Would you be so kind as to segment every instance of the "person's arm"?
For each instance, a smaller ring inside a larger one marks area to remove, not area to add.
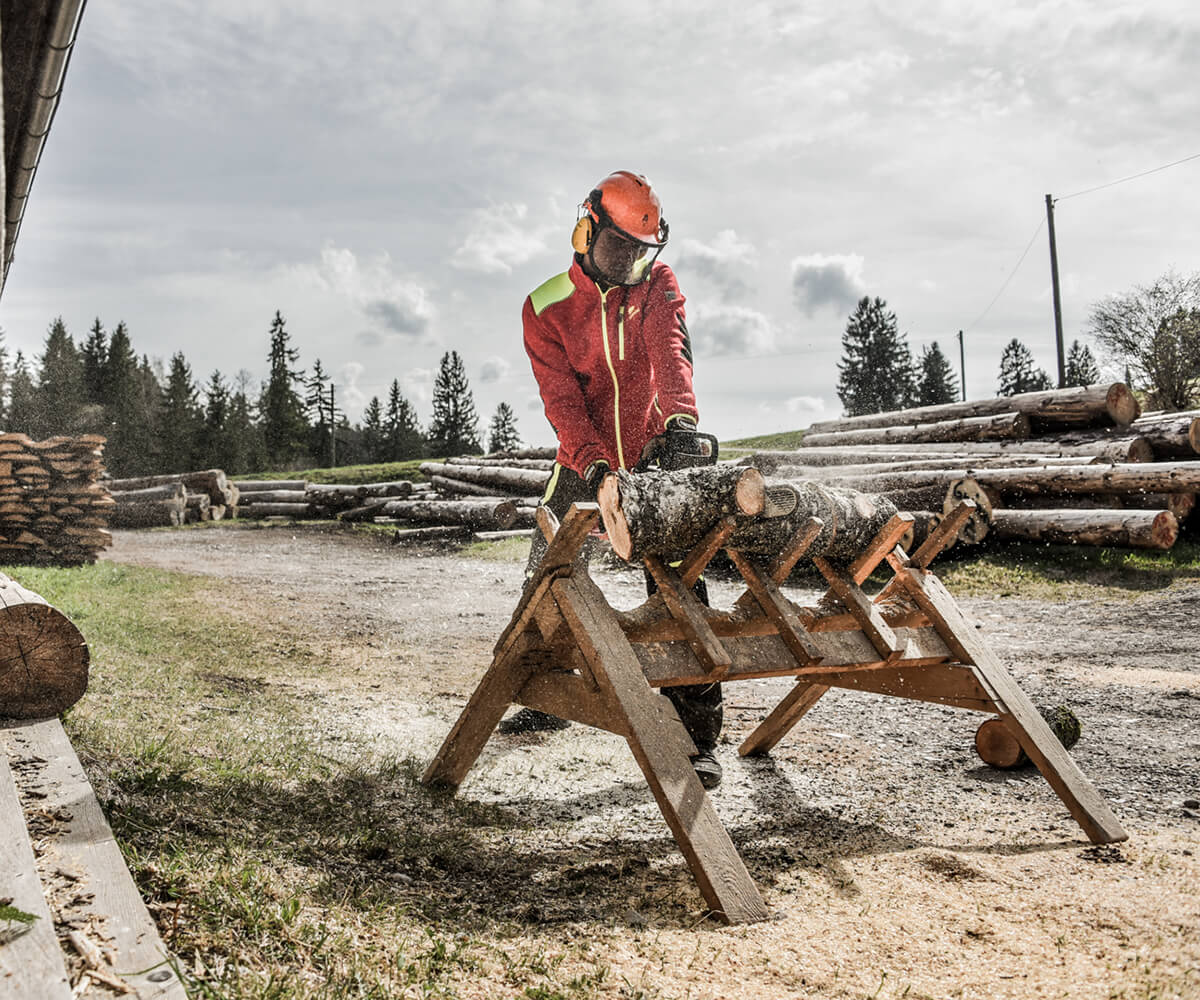
[[[601,436],[590,419],[585,399],[575,372],[559,339],[535,314],[531,303],[527,298],[523,311],[524,343],[543,402],[546,415],[567,457],[566,465],[582,476],[593,462],[613,463],[601,444]]]
[[[685,299],[670,268],[664,264],[656,264],[652,275],[645,308],[644,338],[652,367],[652,377],[665,423],[669,425],[676,419],[690,420],[694,426],[699,417],[693,385],[693,371],[691,345],[686,323]]]

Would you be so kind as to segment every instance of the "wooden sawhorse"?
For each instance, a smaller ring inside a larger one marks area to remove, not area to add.
[[[543,507],[538,510],[539,524],[550,540],[548,550],[494,649],[494,659],[422,779],[425,784],[460,785],[510,704],[520,704],[625,737],[711,911],[731,924],[767,918],[767,909],[688,759],[696,750],[669,700],[654,688],[773,676],[794,676],[797,684],[740,747],[740,754],[767,753],[830,687],[886,694],[1000,715],[1092,842],[1108,843],[1127,839],[1118,820],[928,566],[970,515],[973,504],[965,502],[909,557],[897,543],[913,519],[900,513],[847,565],[811,556],[830,588],[816,608],[796,607],[778,588],[820,534],[822,522],[811,518],[767,567],[733,549],[726,550],[748,587],[728,612],[703,606],[690,588],[735,529],[733,518],[720,521],[676,567],[655,556],[644,560],[659,589],[643,605],[629,612],[614,611],[577,557],[600,512],[596,504],[575,504],[560,527]],[[886,559],[893,577],[873,599],[860,585]]]

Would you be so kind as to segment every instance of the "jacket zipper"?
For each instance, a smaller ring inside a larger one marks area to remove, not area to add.
[[[619,313],[618,336],[618,360],[625,361],[624,340],[626,306],[623,304],[620,308]]]
[[[617,456],[620,469],[626,468],[623,452],[620,417],[619,383],[617,374],[613,365],[608,337],[607,324],[606,297],[609,291],[601,291],[601,315],[602,335],[605,357],[613,383],[614,391],[614,428],[617,447]],[[619,331],[623,339],[623,316],[619,324]],[[623,358],[623,340],[622,342],[622,360]]]

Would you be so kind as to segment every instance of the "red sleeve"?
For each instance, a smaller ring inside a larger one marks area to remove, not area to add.
[[[686,415],[697,421],[699,416],[693,387],[693,371],[691,345],[686,323],[685,300],[672,270],[666,264],[655,264],[645,306],[646,317],[644,329],[645,342],[652,366],[652,377],[664,420],[676,415]]]
[[[566,456],[566,465],[581,475],[593,461],[604,460],[615,468],[617,463],[605,453],[599,433],[591,421],[585,400],[576,375],[570,364],[560,340],[536,315],[531,302],[527,297],[523,310],[524,343],[543,402],[546,415]]]

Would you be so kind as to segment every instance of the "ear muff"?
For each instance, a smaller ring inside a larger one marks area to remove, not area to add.
[[[585,213],[577,222],[572,234],[571,243],[574,250],[580,254],[586,254],[590,249],[594,236],[594,224],[590,214]]]

